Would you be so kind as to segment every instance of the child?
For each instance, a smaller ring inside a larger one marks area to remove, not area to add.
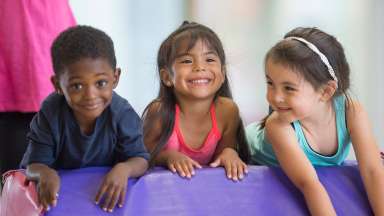
[[[212,30],[202,24],[185,22],[162,43],[158,52],[158,67],[160,79],[160,88],[158,97],[148,105],[143,114],[144,124],[144,142],[152,154],[152,162],[156,165],[166,166],[173,172],[177,172],[180,176],[190,178],[194,175],[194,169],[208,164],[212,167],[225,166],[227,177],[235,181],[242,179],[247,171],[247,166],[240,158],[246,161],[249,154],[247,145],[245,141],[244,131],[237,106],[232,100],[226,72],[224,51],[220,40]]]
[[[102,182],[95,199],[97,205],[103,197],[102,209],[111,213],[117,202],[122,206],[124,202],[128,178],[141,176],[147,168],[149,156],[143,143],[141,120],[127,101],[115,93],[113,89],[117,86],[121,70],[117,67],[112,39],[103,32],[88,26],[77,26],[68,29],[60,34],[55,40],[51,48],[51,53],[55,75],[50,79],[57,90],[45,99],[40,110],[32,120],[28,137],[29,145],[21,163],[21,167],[27,167],[27,179],[37,181],[39,200],[45,210],[49,210],[49,206],[55,206],[60,185],[60,179],[55,169],[72,169],[93,166],[113,166]]]
[[[347,96],[347,90],[349,86],[349,67],[344,54],[343,48],[335,38],[315,28],[296,28],[285,35],[284,39],[271,48],[265,57],[265,65],[267,85],[267,99],[273,111],[270,115],[265,118],[261,125],[252,124],[246,128],[248,142],[250,143],[253,163],[270,165],[280,165],[287,175],[303,194],[311,215],[336,215],[330,199],[323,186],[320,182],[312,165],[322,166],[341,165],[347,156],[349,151],[351,140],[371,205],[375,215],[384,215],[384,207],[381,203],[384,198],[384,170],[380,160],[379,151],[372,134],[366,113],[361,105]]]

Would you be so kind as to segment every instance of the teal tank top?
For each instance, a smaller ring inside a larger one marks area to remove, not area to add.
[[[332,155],[322,155],[314,151],[308,144],[303,132],[300,122],[298,121],[293,122],[293,125],[298,142],[302,150],[313,165],[318,166],[324,166],[341,165],[349,153],[351,142],[350,136],[346,124],[345,101],[346,101],[345,96],[338,96],[333,99],[333,103],[336,116],[336,123],[338,142],[338,147],[336,153]],[[271,146],[265,135],[265,130],[260,128],[259,123],[253,123],[246,127],[246,137],[251,150],[251,164],[257,164],[273,166],[278,166],[279,164]]]

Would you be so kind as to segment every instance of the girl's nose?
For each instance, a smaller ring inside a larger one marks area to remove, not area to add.
[[[194,71],[196,72],[205,71],[205,67],[204,63],[198,62],[196,62],[194,66]]]
[[[273,99],[275,102],[276,103],[283,103],[284,101],[284,95],[279,91],[274,91],[273,94]]]

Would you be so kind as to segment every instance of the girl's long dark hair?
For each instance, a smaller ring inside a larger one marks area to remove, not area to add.
[[[268,60],[274,63],[284,65],[300,75],[314,87],[314,89],[318,89],[329,81],[333,79],[329,73],[327,68],[318,55],[300,41],[289,39],[291,40],[281,40],[267,52],[264,63],[266,65]],[[350,72],[349,65],[346,59],[342,45],[338,42],[336,38],[316,28],[307,28],[299,27],[292,30],[285,35],[284,38],[293,37],[301,37],[313,44],[326,56],[335,73],[338,80],[338,87],[334,95],[334,96],[345,95],[347,100],[351,100],[347,93],[350,84],[350,80],[349,76]],[[261,128],[265,127],[265,123],[268,117],[273,112],[270,108],[268,115],[260,122]]]
[[[226,60],[224,50],[221,42],[216,34],[212,30],[205,26],[197,23],[184,21],[183,24],[166,38],[161,45],[158,52],[157,63],[159,77],[161,77],[160,72],[163,69],[167,69],[173,76],[172,65],[183,42],[188,41],[187,52],[194,47],[195,43],[200,40],[215,51],[220,59],[222,66],[222,70],[225,75],[225,80],[224,82],[215,95],[215,100],[218,96],[232,98],[232,95],[226,74]],[[172,133],[175,121],[175,105],[177,102],[172,87],[166,86],[160,78],[159,81],[160,88],[157,98],[150,103],[145,109],[142,116],[144,123],[144,137],[146,136],[154,130],[155,125],[154,123],[160,119],[161,124],[160,135],[158,143],[151,153],[151,159],[150,164],[153,165],[153,160],[162,149],[164,147]],[[243,161],[248,162],[250,155],[247,143],[245,137],[244,127],[241,118],[237,132],[237,144],[236,149],[240,157]]]

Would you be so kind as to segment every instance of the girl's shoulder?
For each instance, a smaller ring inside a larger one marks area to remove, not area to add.
[[[238,122],[240,118],[239,110],[237,105],[232,99],[225,97],[218,97],[215,102],[215,108],[216,116],[218,123],[218,125],[221,125],[225,129],[228,125],[232,125],[234,122]]]
[[[218,97],[215,102],[215,105],[216,115],[225,115],[223,116],[231,115],[229,116],[235,115],[239,115],[239,110],[237,105],[231,98],[223,97]]]

